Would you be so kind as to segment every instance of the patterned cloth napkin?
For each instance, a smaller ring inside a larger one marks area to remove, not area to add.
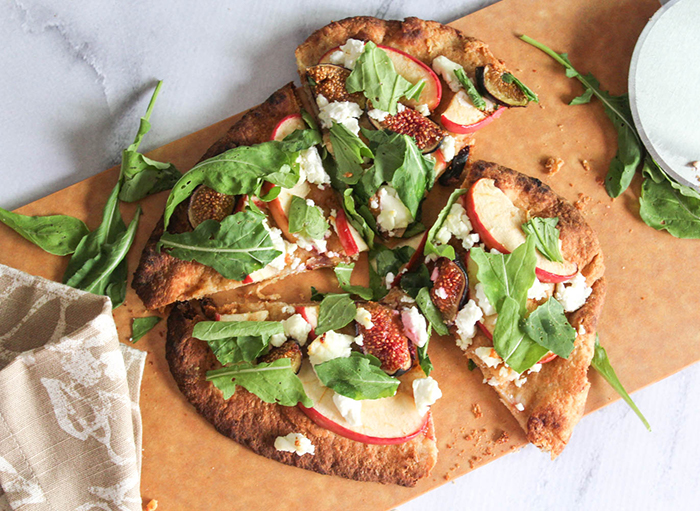
[[[140,510],[141,420],[138,402],[141,380],[146,354],[119,343],[109,298],[80,291],[0,265],[0,487],[0,509],[45,510]]]

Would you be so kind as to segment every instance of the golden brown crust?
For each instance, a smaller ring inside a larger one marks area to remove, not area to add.
[[[606,287],[604,273],[603,255],[596,235],[576,208],[537,179],[489,162],[478,161],[471,166],[462,187],[467,188],[481,178],[490,178],[519,207],[529,212],[531,217],[558,217],[562,250],[565,259],[576,264],[593,290],[583,307],[568,315],[569,321],[577,331],[582,326],[586,333],[577,336],[574,349],[568,359],[558,358],[543,365],[539,373],[523,374],[528,379],[520,388],[511,381],[493,386],[501,400],[516,418],[526,433],[529,441],[543,450],[550,452],[553,459],[559,455],[566,445],[576,424],[582,417],[590,384],[586,375],[593,356],[597,324],[604,303]],[[490,368],[474,353],[477,348],[494,344],[479,329],[471,345],[465,353],[479,366],[487,381],[492,378],[498,379],[498,370],[502,367]],[[515,407],[518,403],[525,405],[522,412]]]
[[[298,408],[265,403],[256,396],[239,387],[229,400],[224,400],[220,391],[205,379],[206,371],[219,366],[207,344],[191,337],[194,324],[206,318],[193,303],[179,303],[173,309],[168,319],[168,330],[166,356],[173,376],[185,397],[218,431],[258,454],[283,463],[323,474],[336,475],[350,479],[413,486],[421,478],[427,476],[437,460],[437,451],[432,418],[423,434],[404,444],[392,445],[372,445],[350,440],[316,425]],[[299,456],[294,453],[276,451],[274,447],[275,438],[292,432],[303,433],[315,447],[315,454]],[[279,304],[275,304],[275,314],[279,313]]]

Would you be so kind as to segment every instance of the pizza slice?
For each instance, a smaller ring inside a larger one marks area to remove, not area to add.
[[[424,373],[418,361],[429,336],[427,324],[412,299],[395,289],[380,302],[354,302],[347,294],[326,295],[321,302],[294,305],[268,302],[230,304],[218,308],[209,301],[177,303],[169,315],[166,354],[171,372],[184,396],[218,431],[256,453],[292,466],[351,479],[412,486],[430,473],[438,457],[430,406],[442,395],[435,381]]]
[[[555,457],[561,453],[583,413],[590,384],[586,376],[593,356],[597,323],[604,302],[605,290],[603,255],[596,235],[575,207],[538,180],[492,163],[478,161],[471,166],[461,188],[455,191],[426,237],[424,253],[431,282],[430,297],[459,346],[484,375],[484,382],[491,385],[526,433],[529,441]]]
[[[296,51],[297,63],[309,111],[314,112],[323,130],[327,148],[334,154],[337,166],[333,184],[355,203],[355,208],[373,231],[385,238],[410,236],[420,231],[420,204],[438,176],[441,184],[458,184],[473,142],[473,133],[499,117],[506,108],[525,105],[537,97],[507,70],[502,62],[495,58],[484,43],[466,36],[455,29],[435,22],[408,17],[405,21],[383,20],[371,17],[354,17],[332,23],[316,31]]]
[[[321,135],[306,123],[293,84],[288,84],[273,94],[261,105],[252,109],[206,152],[201,161],[180,179],[171,192],[163,218],[156,226],[143,251],[132,285],[148,309],[161,308],[173,302],[203,297],[249,284],[273,281],[299,272],[333,266],[356,259],[368,247],[346,216],[338,193],[329,186],[330,180],[318,149]]]

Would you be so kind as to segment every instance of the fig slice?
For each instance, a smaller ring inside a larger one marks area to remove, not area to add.
[[[281,345],[281,346],[271,349],[269,353],[259,358],[259,362],[270,363],[283,358],[289,358],[291,362],[291,366],[294,372],[298,374],[301,367],[302,357],[302,353],[298,344],[293,340],[288,340]]]
[[[369,115],[371,111],[371,104],[368,102],[368,116],[372,124],[379,130],[389,130],[394,132],[412,137],[416,142],[417,147],[425,154],[435,151],[439,146],[441,142],[448,133],[430,119],[424,116],[415,110],[405,107],[394,115],[388,114],[385,117]]]
[[[529,101],[526,95],[514,82],[508,83],[502,77],[507,74],[488,65],[476,68],[476,76],[477,86],[482,94],[491,98],[502,105],[514,107],[525,107]]]
[[[357,331],[363,338],[362,350],[366,354],[373,355],[380,360],[382,369],[389,375],[398,376],[411,369],[413,362],[410,349],[411,341],[404,335],[399,313],[395,310],[375,302],[369,302],[362,305],[370,314],[372,327],[367,328],[357,322]]]
[[[206,220],[212,219],[220,222],[227,216],[232,213],[236,201],[236,197],[220,193],[206,186],[199,186],[193,193],[190,198],[188,210],[188,217],[193,229]]]
[[[459,262],[459,258],[456,262],[445,257],[441,257],[436,261],[431,278],[433,281],[433,286],[430,291],[430,296],[434,304],[441,314],[445,322],[449,325],[453,324],[456,317],[461,307],[466,301],[468,294],[468,279],[466,271]]]
[[[330,102],[337,102],[351,101],[356,103],[363,107],[365,103],[365,99],[363,95],[359,93],[350,94],[346,88],[345,82],[351,71],[343,67],[331,64],[320,64],[306,69],[306,75],[309,86],[314,96],[323,95]]]
[[[461,182],[460,178],[464,170],[466,164],[469,158],[471,145],[467,145],[462,148],[452,160],[447,168],[440,176],[438,180],[440,185],[447,186],[452,186]]]

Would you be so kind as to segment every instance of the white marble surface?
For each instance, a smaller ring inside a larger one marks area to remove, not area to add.
[[[309,32],[331,20],[363,13],[395,19],[411,15],[448,22],[489,3],[493,0],[373,2],[368,0],[309,2],[299,0],[209,1],[160,0],[112,2],[107,1],[9,0],[0,3],[0,199],[0,206],[13,209],[92,175],[118,162],[120,151],[132,140],[137,118],[142,114],[156,78],[166,80],[152,119],[154,127],[141,148],[150,150],[262,101],[273,90],[296,77],[293,50]],[[633,395],[654,428],[649,434],[625,404],[618,402],[582,420],[564,454],[554,462],[531,446],[501,459],[401,507],[401,511],[433,509],[700,509],[700,365],[696,365]]]

